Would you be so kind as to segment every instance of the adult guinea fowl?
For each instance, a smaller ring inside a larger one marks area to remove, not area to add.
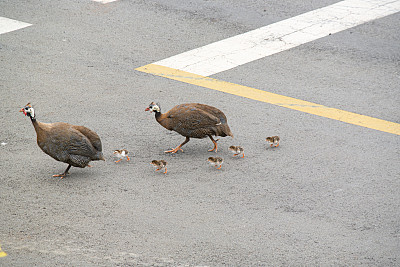
[[[96,160],[105,160],[102,151],[102,145],[99,136],[93,131],[83,126],[77,126],[62,122],[50,123],[43,123],[36,120],[35,112],[32,106],[29,103],[19,111],[22,112],[27,116],[29,116],[31,120],[37,135],[37,142],[39,147],[47,154],[58,161],[60,161],[68,164],[68,166],[64,173],[52,176],[62,178],[66,176],[71,166],[83,168],[87,166],[91,167],[88,162]]]
[[[164,114],[161,111],[160,105],[153,102],[144,110],[154,112],[155,112],[155,117],[158,123],[162,125],[166,129],[177,132],[186,138],[184,142],[174,149],[172,149],[164,152],[169,153],[175,153],[180,150],[184,151],[180,148],[188,142],[189,142],[190,138],[204,138],[208,136],[214,144],[214,148],[208,151],[213,151],[217,152],[217,140],[214,140],[212,136],[219,136],[223,137],[228,136],[234,137],[227,123],[227,119],[223,112],[216,108],[208,105],[196,103],[182,104],[176,106]]]

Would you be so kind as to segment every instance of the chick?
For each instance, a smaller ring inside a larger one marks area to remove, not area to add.
[[[274,145],[276,147],[280,146],[279,145],[280,138],[279,137],[279,136],[270,136],[272,137],[268,137],[267,136],[266,141],[271,143],[270,147],[272,147]]]
[[[168,173],[167,172],[167,162],[163,160],[153,160],[150,164],[154,165],[157,168],[156,171],[162,170],[160,169],[164,168],[164,174]]]
[[[223,162],[223,158],[219,157],[209,157],[207,160],[210,164],[215,166],[217,169],[221,169]]]
[[[241,158],[244,158],[244,151],[243,147],[239,146],[230,146],[229,149],[233,154],[234,152],[234,156],[241,155],[242,155]]]
[[[114,162],[118,163],[119,162],[125,157],[126,157],[128,162],[130,159],[128,155],[129,154],[128,150],[124,149],[120,150],[116,150],[112,153],[118,158],[120,159]]]

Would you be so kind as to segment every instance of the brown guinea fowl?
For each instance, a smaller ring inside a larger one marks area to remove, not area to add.
[[[19,111],[22,112],[27,116],[29,116],[35,129],[37,136],[37,142],[39,147],[47,154],[58,161],[60,161],[68,164],[68,166],[64,173],[52,176],[62,178],[66,176],[71,166],[83,168],[87,166],[91,167],[88,162],[96,160],[105,160],[102,151],[102,145],[99,136],[93,131],[83,126],[77,126],[62,122],[50,123],[43,123],[36,120],[35,112],[32,106],[29,103]]]
[[[214,107],[203,104],[196,103],[182,104],[176,106],[162,115],[160,107],[157,103],[152,102],[146,110],[146,111],[155,112],[155,118],[163,127],[169,130],[177,132],[186,138],[184,142],[174,149],[172,149],[164,152],[169,153],[175,153],[180,150],[182,151],[181,147],[187,143],[192,138],[204,138],[208,136],[210,138],[214,145],[213,149],[208,150],[217,152],[217,143],[218,139],[214,140],[212,136],[219,136],[223,137],[228,136],[234,137],[227,123],[227,119],[223,112]]]

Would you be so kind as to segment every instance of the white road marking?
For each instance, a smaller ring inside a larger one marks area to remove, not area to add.
[[[0,17],[0,34],[1,34],[13,31],[30,26],[33,25],[28,23],[27,23],[11,19],[3,17]]]
[[[367,22],[373,20],[396,13],[400,11],[400,0],[345,0],[329,6],[311,11],[258,29],[223,40],[192,50],[171,57],[154,63],[155,64],[188,72],[204,76],[212,75],[238,66],[300,45],[347,29]]]
[[[93,1],[105,4],[108,3],[113,2],[118,0],[93,0]]]

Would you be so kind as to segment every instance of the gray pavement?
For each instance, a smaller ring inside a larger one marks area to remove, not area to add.
[[[105,5],[89,1],[29,1],[22,3],[4,0],[0,4],[0,15],[33,24],[24,29],[0,35],[0,141],[8,144],[0,146],[0,246],[9,255],[0,259],[0,266],[338,266],[400,266],[400,195],[399,136],[291,110],[139,72],[133,69],[164,58],[334,3],[339,1],[185,1],[119,1]],[[398,13],[211,76],[218,79],[399,123],[400,47],[400,14]],[[29,101],[34,105],[38,120],[44,122],[60,121],[86,126],[96,131],[102,139],[106,162],[92,162],[93,168],[71,168],[71,175],[61,180],[50,176],[65,170],[66,164],[54,160],[40,150],[36,143],[36,134],[28,118],[17,111]],[[166,156],[163,151],[176,146],[185,139],[178,134],[166,131],[145,109],[151,101],[159,101],[164,112],[180,103],[197,102],[215,106],[224,111],[235,138],[221,138],[217,155],[226,158],[222,170],[216,170],[206,162],[212,143],[207,139],[190,141],[181,153]],[[127,148],[132,153],[131,162],[114,163],[112,151]],[[168,174],[156,173],[149,163],[154,159],[164,159],[169,162]],[[244,159],[233,158],[228,150],[229,145],[243,145],[246,155]],[[280,135],[280,148],[269,148],[264,139],[271,135]]]

